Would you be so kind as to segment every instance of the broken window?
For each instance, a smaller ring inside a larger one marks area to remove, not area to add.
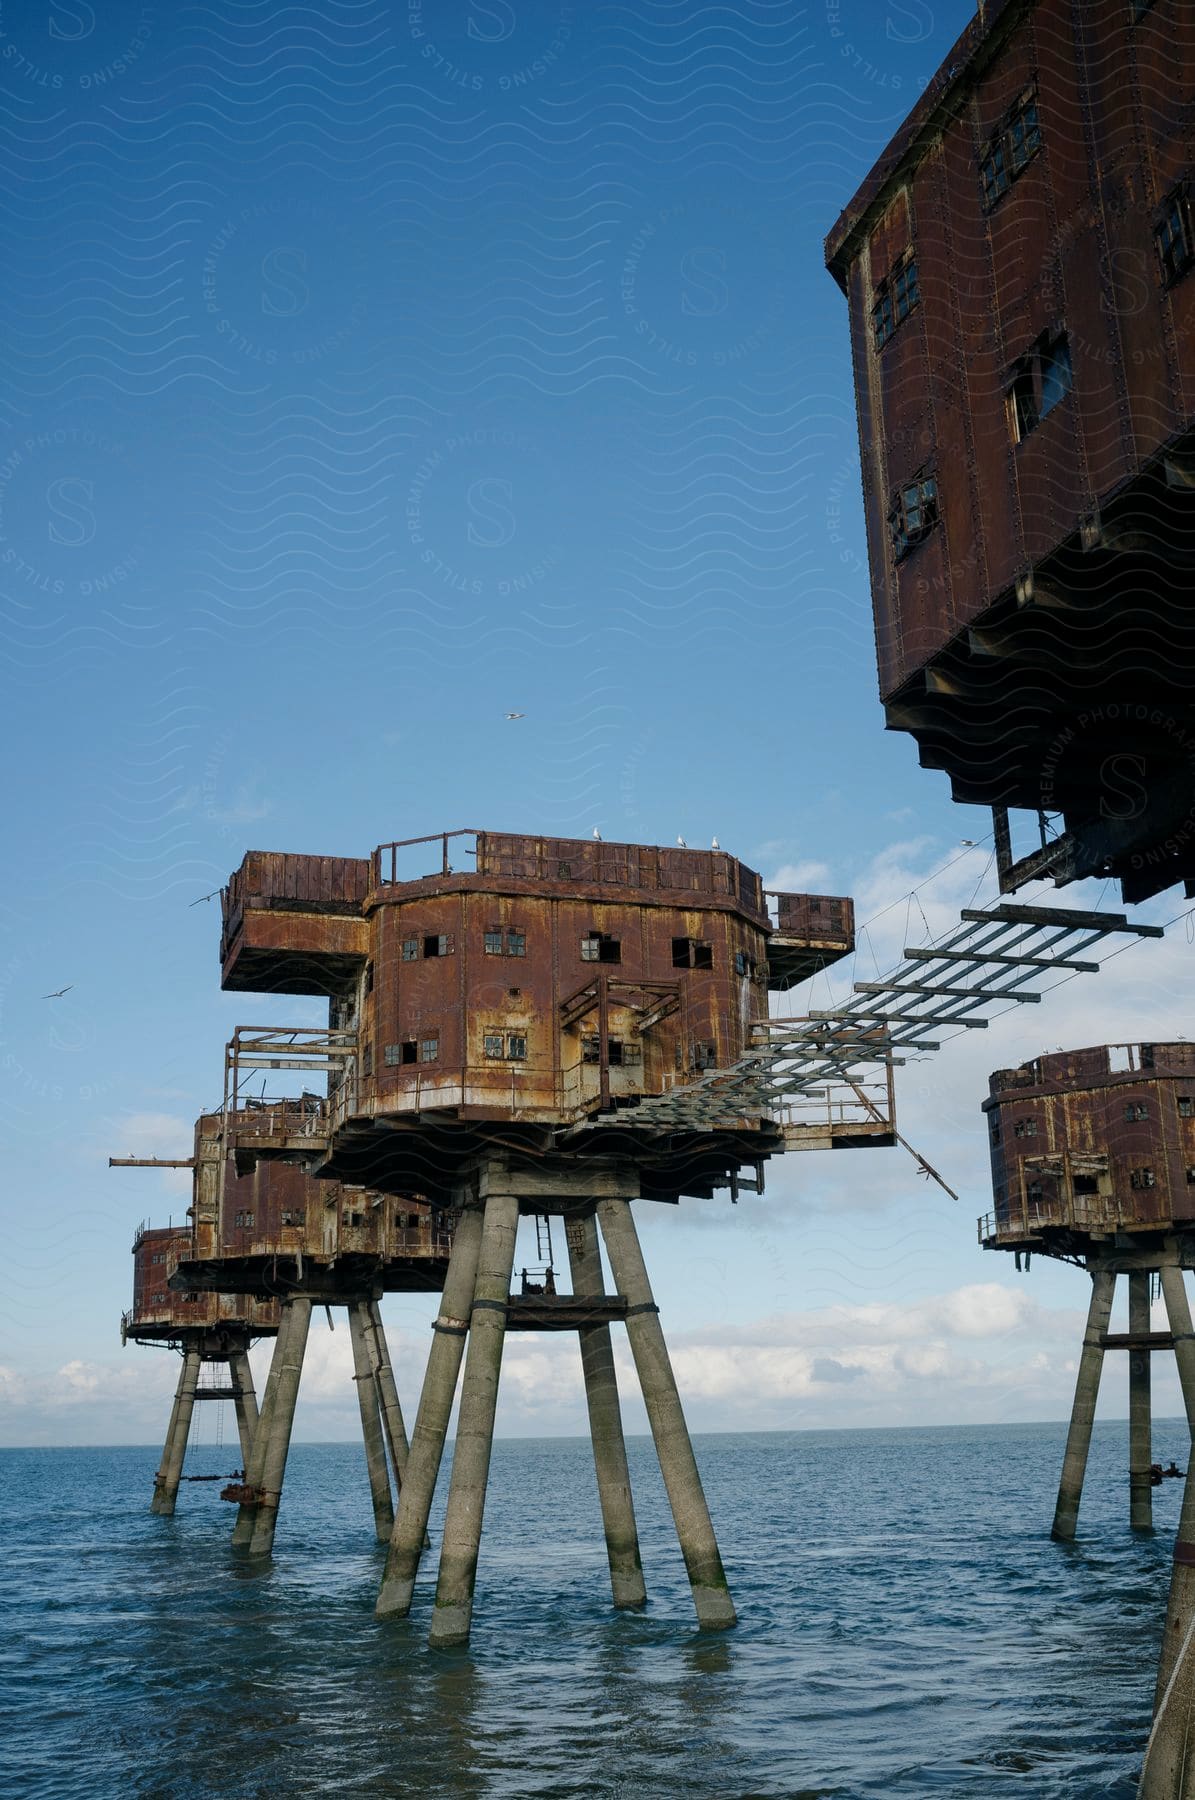
[[[888,523],[894,558],[899,561],[927,536],[940,519],[936,476],[923,472],[897,491],[891,502],[888,513]]]
[[[483,1042],[484,1054],[486,1058],[499,1059],[504,1058],[505,1048],[504,1034],[494,1033],[485,1035]]]
[[[753,959],[743,952],[735,952],[734,964],[736,974],[750,978],[754,978],[757,972],[757,964]]]
[[[1149,1189],[1155,1187],[1155,1178],[1154,1171],[1149,1167],[1135,1169],[1130,1172],[1130,1185],[1132,1189]]]
[[[876,296],[872,311],[873,334],[876,349],[882,349],[903,321],[920,300],[917,264],[909,250],[890,273],[876,288]]]
[[[672,938],[672,967],[702,969],[713,969],[713,952],[710,943],[685,937]]]
[[[1026,1189],[1027,1200],[1031,1203],[1041,1203],[1044,1196],[1043,1183],[1039,1180],[1035,1180],[1028,1183]]]
[[[507,1058],[513,1060],[522,1060],[526,1059],[527,1040],[525,1035],[513,1034],[508,1037],[507,1044]]]
[[[611,964],[619,964],[621,960],[621,945],[620,940],[598,931],[590,931],[581,938],[581,960]]]
[[[567,861],[558,861],[557,866],[557,878],[570,878],[572,873],[571,862]]]
[[[305,1224],[305,1208],[292,1208],[290,1209],[282,1209],[280,1216],[280,1222],[283,1227],[293,1227],[302,1228]]]
[[[1193,1112],[1193,1102],[1191,1097],[1178,1097],[1177,1104],[1178,1115],[1183,1118],[1190,1118],[1195,1115]]]
[[[1014,1137],[1019,1138],[1034,1137],[1037,1133],[1037,1124],[1035,1118],[1019,1119],[1014,1124]]]
[[[702,1070],[715,1066],[716,1054],[716,1046],[711,1042],[695,1042],[692,1047],[690,1061],[691,1067],[695,1070]]]
[[[612,1037],[608,1039],[608,1064],[612,1067],[636,1065],[641,1063],[642,1057],[641,1046],[636,1043],[630,1043],[618,1038]],[[596,1063],[600,1061],[600,1038],[596,1034],[582,1038],[582,1060],[587,1063]]]
[[[1153,1044],[1142,1044],[1140,1048],[1140,1065],[1142,1069],[1151,1070],[1155,1068],[1155,1049]]]
[[[1030,350],[1015,366],[1008,396],[1009,417],[1014,441],[1020,444],[1072,390],[1073,370],[1068,338],[1064,332],[1046,332],[1041,335]]]
[[[238,1228],[251,1228],[254,1224],[254,1212],[251,1210],[244,1210],[236,1212],[234,1219],[234,1225]]]
[[[1098,1178],[1092,1175],[1079,1174],[1074,1176],[1073,1184],[1075,1196],[1093,1196],[1098,1194]]]
[[[343,1222],[346,1227],[351,1228],[360,1228],[364,1223],[364,1217],[361,1213],[355,1212],[346,1212],[343,1217]]]
[[[489,955],[501,955],[503,951],[503,933],[498,929],[486,931],[484,935],[484,954]]]
[[[520,931],[510,930],[506,933],[506,955],[520,957],[525,955],[526,938],[524,933]]]
[[[373,1071],[373,1053],[371,1044],[363,1047],[362,1056],[362,1072],[364,1076],[371,1076]]]
[[[1127,1104],[1124,1111],[1125,1120],[1129,1122],[1141,1121],[1148,1118],[1148,1108],[1146,1104],[1141,1102]]]
[[[159,1292],[152,1297],[155,1304],[164,1304],[166,1298],[165,1293]]]
[[[417,960],[419,955],[419,940],[415,938],[402,939],[401,950],[401,960],[406,961]]]
[[[428,958],[445,956],[454,952],[454,937],[450,934],[428,934],[423,939],[423,956]]]
[[[1036,89],[1029,89],[1024,92],[993,134],[981,154],[980,163],[985,208],[989,210],[996,205],[1042,146]]]
[[[419,1061],[424,1062],[431,1062],[438,1059],[439,1051],[439,1036],[430,1036],[419,1039]]]

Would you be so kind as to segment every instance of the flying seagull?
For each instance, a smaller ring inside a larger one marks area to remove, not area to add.
[[[207,901],[219,894],[221,890],[219,888],[189,903],[189,908],[201,903]]]
[[[41,997],[45,999],[60,997],[71,990],[75,984],[69,984],[63,988]]]
[[[960,840],[961,847],[976,847],[976,841],[964,839],[965,840]]]
[[[520,711],[512,711],[505,714],[507,721],[513,721],[525,717],[525,713]]]

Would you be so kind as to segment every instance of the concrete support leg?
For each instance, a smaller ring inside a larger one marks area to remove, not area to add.
[[[615,1608],[643,1606],[646,1598],[609,1326],[601,1324],[581,1328],[578,1332],[599,1497],[601,1505]],[[600,1295],[604,1290],[596,1222],[592,1216],[568,1223],[568,1242],[573,1291],[577,1295]]]
[[[661,1468],[691,1586],[699,1624],[704,1629],[723,1629],[737,1622],[721,1560],[629,1202],[609,1198],[598,1203],[597,1215],[606,1244],[616,1288],[628,1301],[627,1330]]]
[[[1132,1529],[1152,1529],[1151,1432],[1151,1353],[1145,1349],[1129,1351],[1129,1430],[1130,1520]],[[1135,1271],[1128,1274],[1130,1335],[1143,1336],[1149,1332],[1151,1274],[1147,1271]]]
[[[383,1425],[389,1450],[396,1491],[401,1493],[409,1456],[409,1446],[396,1383],[378,1303],[374,1301],[368,1305],[369,1337]]]
[[[311,1300],[298,1297],[285,1304],[293,1316],[285,1341],[283,1362],[280,1368],[268,1435],[265,1442],[260,1486],[261,1492],[249,1548],[251,1556],[271,1555],[279,1505],[312,1309]]]
[[[393,1529],[394,1517],[371,1339],[372,1325],[367,1302],[357,1302],[348,1307],[354,1366],[354,1379],[357,1389],[376,1534],[379,1542],[388,1543]]]
[[[188,1349],[184,1355],[161,1466],[155,1481],[155,1489],[150,1511],[163,1516],[170,1516],[174,1513],[178,1488],[180,1483],[202,1359],[199,1351]]]
[[[241,1350],[229,1357],[231,1384],[237,1392],[234,1404],[242,1458],[242,1469],[247,1475],[254,1436],[258,1419],[258,1411],[252,1373],[247,1353]]]
[[[490,1193],[485,1202],[483,1231],[469,1332],[433,1616],[429,1634],[430,1645],[439,1649],[468,1642],[488,1475],[519,1212],[516,1196]]]
[[[251,1442],[249,1456],[245,1463],[245,1486],[255,1491],[261,1488],[266,1448],[271,1430],[279,1376],[286,1356],[286,1340],[293,1323],[293,1312],[289,1306],[283,1306],[257,1424]],[[238,1549],[248,1549],[252,1539],[257,1511],[256,1503],[240,1505],[232,1535],[232,1546]]]
[[[456,1388],[474,1294],[482,1232],[482,1214],[477,1208],[464,1210],[457,1225],[438,1318],[433,1327],[433,1335],[388,1557],[376,1608],[378,1614],[405,1616],[409,1611]]]
[[[1195,1448],[1188,1451],[1188,1471],[1175,1543],[1166,1621],[1160,1654],[1155,1706],[1159,1710],[1176,1665],[1180,1650],[1195,1619],[1195,1474]],[[1195,1335],[1183,1271],[1174,1265],[1161,1269],[1161,1282],[1191,1436],[1195,1441]],[[1195,1684],[1195,1665],[1183,1681],[1183,1692]]]
[[[1103,1270],[1092,1272],[1092,1292],[1085,1335],[1076,1382],[1076,1387],[1052,1532],[1054,1539],[1068,1541],[1074,1538],[1087,1460],[1104,1353],[1102,1338],[1107,1329],[1114,1293],[1115,1275]]]

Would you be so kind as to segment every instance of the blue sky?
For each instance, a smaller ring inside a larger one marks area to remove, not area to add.
[[[764,871],[851,893],[899,928],[906,891],[988,830],[883,722],[876,695],[845,304],[821,265],[821,238],[974,9],[966,0],[828,0],[592,7],[500,0],[105,6],[52,0],[0,16],[10,269],[0,299],[10,378],[0,399],[0,565],[10,861],[0,982],[7,1243],[4,1441],[141,1441],[159,1433],[168,1359],[117,1345],[134,1224],[184,1208],[177,1181],[106,1171],[108,1152],[186,1150],[191,1118],[220,1095],[221,1047],[235,1022],[300,1017],[296,1003],[219,993],[216,903],[198,903],[253,846],[361,856],[380,841],[462,824],[724,845]],[[646,1221],[657,1285],[699,1426],[1056,1416],[1063,1409],[1083,1297],[1073,1271],[1035,1271],[1029,1283],[974,1248],[973,1218],[988,1202],[979,1106],[989,1068],[1058,1043],[1165,1034],[1184,943],[1125,957],[1103,984],[909,1075],[905,1120],[965,1197],[956,1208],[896,1153],[777,1170],[765,1200]],[[551,1344],[512,1353],[504,1429],[577,1429],[576,1354]],[[300,1436],[344,1435],[352,1421],[342,1334],[315,1343]],[[424,1303],[387,1302],[410,1389],[426,1343]],[[984,875],[986,848],[926,890],[926,907],[964,904]]]

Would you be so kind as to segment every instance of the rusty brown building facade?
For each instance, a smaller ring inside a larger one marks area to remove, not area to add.
[[[464,831],[380,846],[368,860],[334,859],[250,852],[225,890],[222,959],[224,988],[329,996],[329,1088],[323,1122],[283,1119],[269,1151],[300,1151],[303,1131],[323,1130],[330,1147],[319,1174],[447,1202],[461,1170],[490,1142],[542,1156],[568,1128],[589,1127],[601,1115],[603,1148],[622,1146],[641,1158],[644,1194],[660,1198],[711,1191],[711,1181],[780,1147],[762,1123],[690,1140],[655,1131],[650,1153],[635,1139],[634,1110],[639,1099],[682,1088],[743,1056],[768,1012],[768,995],[847,953],[854,943],[852,902],[842,897],[778,894],[773,922],[760,876],[727,853]],[[286,1033],[271,1040],[285,1054]]]
[[[1195,11],[1183,0],[986,0],[828,236],[827,263],[849,300],[880,683],[889,726],[915,735],[924,765],[947,771],[956,800],[1050,815],[1043,848],[1017,867],[998,814],[997,840],[1006,888],[1045,871],[1064,879],[1113,872],[1132,901],[1195,875],[1195,618],[1187,601],[1195,548]]]
[[[181,1345],[184,1333],[203,1332],[215,1347],[224,1340],[274,1335],[279,1318],[277,1302],[242,1293],[225,1293],[171,1285],[181,1264],[189,1260],[192,1252],[192,1232],[188,1226],[140,1227],[133,1242],[134,1271],[133,1306],[122,1317],[122,1341]]]
[[[1025,1249],[1075,1258],[1124,1234],[1169,1234],[1176,1228],[1195,1231],[1195,1044],[1176,1042],[1094,1047],[1045,1055],[1017,1068],[995,1071],[983,1107],[989,1130],[994,1209],[980,1221],[980,1240],[988,1248]]]

